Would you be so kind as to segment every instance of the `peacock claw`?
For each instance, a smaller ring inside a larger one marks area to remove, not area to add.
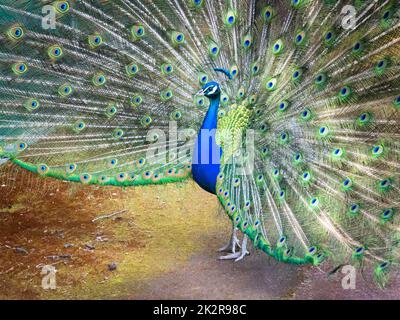
[[[247,250],[247,235],[244,235],[242,243],[241,250],[238,252],[234,252],[225,256],[220,256],[219,259],[222,260],[228,260],[235,259],[235,262],[242,260],[245,256],[249,254],[249,253]]]
[[[224,246],[218,249],[218,252],[224,252],[229,251],[227,252],[235,253],[236,251],[236,247],[242,248],[241,247],[239,241],[236,234],[237,230],[238,229],[234,228],[233,227],[232,234],[230,241]]]
[[[220,256],[219,259],[220,260],[226,260],[237,259],[239,256],[240,258],[241,252],[234,252],[236,253],[232,253],[224,256]]]

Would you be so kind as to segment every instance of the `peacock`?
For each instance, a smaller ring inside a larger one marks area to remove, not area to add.
[[[391,0],[278,0],[65,0],[3,0],[0,4],[0,163],[11,162],[42,177],[86,184],[141,187],[150,184],[178,183],[191,178],[202,188],[217,197],[233,228],[228,243],[220,250],[227,252],[221,259],[243,260],[251,246],[283,263],[339,266],[347,264],[363,269],[369,267],[378,285],[384,286],[400,263],[400,65],[400,2]]]

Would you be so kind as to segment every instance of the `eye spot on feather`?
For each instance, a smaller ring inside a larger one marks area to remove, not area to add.
[[[146,162],[144,158],[139,158],[141,159],[138,159],[137,163],[138,167],[143,167],[144,166]]]
[[[170,63],[165,63],[161,65],[161,72],[165,75],[171,75],[173,73],[174,69],[173,65]]]
[[[211,49],[211,53],[214,55],[216,55],[218,53],[219,49],[217,46],[213,46]]]
[[[241,217],[239,216],[240,215],[236,216],[235,220],[234,220],[236,225],[238,225],[240,221]]]
[[[400,109],[400,95],[398,96],[393,100],[393,104],[395,108]]]
[[[161,91],[160,95],[162,100],[165,101],[171,100],[173,97],[173,93],[171,89],[167,89],[162,91]]]
[[[77,133],[79,133],[83,131],[86,127],[86,126],[85,122],[81,120],[77,120],[74,124],[73,126],[73,130]]]
[[[28,145],[24,142],[20,142],[16,143],[16,148],[18,152],[21,152],[27,149]],[[1,152],[1,147],[0,150]]]
[[[303,156],[300,152],[296,152],[293,157],[293,161],[294,165],[298,166],[299,165],[303,162]]]
[[[174,46],[178,46],[183,44],[185,40],[185,37],[183,33],[177,31],[173,31],[172,33],[171,31],[171,41]]]
[[[376,158],[382,155],[384,151],[384,149],[383,145],[377,145],[372,148],[372,155],[375,159]]]
[[[258,64],[259,63],[253,63],[253,65],[251,67],[251,71],[253,76],[257,75],[259,72],[260,68]]]
[[[314,255],[317,251],[316,247],[314,246],[313,246],[308,249],[308,253],[311,255]]]
[[[182,117],[182,112],[177,110],[178,111],[173,111],[170,115],[170,119],[173,121],[177,121],[181,119]]]
[[[363,49],[363,46],[361,41],[358,41],[353,45],[352,52],[354,55],[358,55],[362,53]]]
[[[87,184],[91,182],[92,178],[92,176],[90,174],[86,173],[85,173],[80,176],[80,180],[83,184]]]
[[[372,114],[368,112],[364,112],[360,114],[357,120],[357,124],[360,126],[365,126],[371,123],[371,122],[373,118]]]
[[[130,103],[132,107],[137,107],[141,105],[143,101],[142,96],[138,95],[136,95],[130,98]]]
[[[133,181],[136,180],[136,174],[133,172],[131,172],[127,174],[127,178],[129,181]]]
[[[270,78],[270,79],[266,81],[266,85],[265,85],[267,90],[270,91],[274,91],[276,88],[277,81],[276,78]]]
[[[59,14],[63,14],[67,13],[70,9],[70,6],[68,2],[66,1],[57,1],[55,6],[56,10]]]
[[[267,6],[263,8],[262,13],[263,18],[265,23],[270,23],[274,16],[274,11],[272,7],[271,6]]]
[[[278,111],[282,112],[286,111],[289,105],[290,104],[286,101],[281,101],[278,105]]]
[[[61,97],[66,97],[72,94],[73,90],[71,85],[67,84],[64,84],[60,86],[58,92]]]
[[[152,123],[152,119],[151,117],[147,115],[148,116],[144,116],[141,120],[141,123],[143,127],[147,127]]]
[[[93,85],[97,87],[102,86],[106,83],[107,80],[105,75],[102,73],[97,73],[93,76],[92,81]]]
[[[243,38],[242,43],[242,45],[244,49],[248,49],[252,46],[253,42],[253,37],[251,35],[247,35]]]
[[[383,179],[384,180],[379,181],[378,186],[378,190],[382,192],[388,191],[388,190],[392,189],[392,183],[391,179],[387,178]]]
[[[23,27],[19,25],[16,25],[8,29],[7,34],[8,37],[12,40],[21,40],[25,35],[25,33]]]
[[[38,174],[43,175],[47,174],[49,171],[49,167],[45,164],[40,164],[37,166],[37,170]]]
[[[321,126],[318,130],[318,137],[321,138],[326,138],[330,133],[330,131],[328,127],[326,126]]]
[[[40,107],[40,102],[36,99],[32,98],[27,100],[26,100],[24,104],[25,109],[29,111],[30,112],[32,112],[36,110]]]
[[[303,0],[291,0],[291,4],[294,8],[298,9],[296,8],[300,8],[303,3]]]
[[[52,45],[54,46],[49,47],[48,52],[48,56],[53,60],[59,59],[63,55],[63,51],[61,47],[57,45]]]
[[[332,152],[332,157],[335,159],[343,158],[342,157],[344,154],[344,149],[342,148],[335,148]]]
[[[233,65],[230,69],[230,73],[232,77],[233,78],[234,78],[238,75],[239,71],[238,67],[237,65]]]
[[[145,171],[142,176],[143,176],[144,179],[147,180],[151,179],[153,175],[153,172],[151,171]]]
[[[190,0],[190,2],[191,6],[197,9],[201,8],[204,2],[204,0]]]
[[[110,103],[106,108],[105,110],[105,114],[108,118],[112,118],[117,112],[117,108],[115,104],[114,103]]]
[[[28,66],[23,62],[19,62],[12,65],[12,71],[17,75],[21,75],[25,74],[28,70]]]
[[[300,117],[302,121],[307,122],[311,120],[312,118],[312,114],[310,110],[306,108],[307,109],[305,109],[300,113]]]
[[[145,30],[142,24],[137,24],[133,26],[132,25],[131,30],[132,40],[135,41],[142,39],[145,35]]]
[[[122,129],[118,128],[116,128],[113,132],[113,134],[112,135],[115,140],[117,140],[122,139],[124,135],[124,131]]]
[[[264,180],[264,176],[262,174],[258,174],[256,177],[256,182],[262,184]]]
[[[125,70],[128,77],[134,77],[140,70],[140,69],[139,65],[133,62],[129,64],[125,67]]]
[[[101,175],[99,178],[99,182],[103,184],[107,183],[107,181],[108,183],[110,179],[109,177],[105,175]]]
[[[118,173],[116,177],[116,178],[118,182],[123,182],[125,181],[127,177],[126,173],[122,172],[120,173]]]
[[[282,53],[284,48],[284,45],[282,40],[281,39],[277,39],[279,40],[276,40],[272,47],[272,52],[274,55],[278,55]]]
[[[116,167],[117,163],[118,165],[118,160],[116,159],[112,159],[108,161],[108,166],[109,168],[113,168]]]
[[[266,123],[262,123],[259,128],[260,128],[261,133],[262,132],[266,132],[269,128],[267,124]]]
[[[224,21],[225,25],[229,28],[233,26],[236,22],[236,16],[235,11],[231,10],[229,10],[225,15],[225,19]]]
[[[312,197],[310,200],[310,207],[313,208],[317,208],[319,205],[319,199],[316,197]]]
[[[305,43],[305,39],[306,35],[304,31],[299,31],[295,36],[295,37],[294,41],[297,46],[301,45]]]
[[[359,214],[360,210],[360,205],[358,204],[351,204],[349,207],[349,213],[351,216],[355,216]]]
[[[332,46],[335,41],[335,34],[334,32],[330,30],[331,31],[327,31],[324,35],[324,41],[325,45],[329,47]]]
[[[282,144],[287,144],[289,141],[289,133],[285,131],[283,132],[281,132],[279,141],[281,145]]]
[[[314,85],[315,83],[316,88],[320,89],[324,88],[327,82],[328,78],[326,74],[324,73],[319,73],[315,78]]]
[[[88,40],[89,46],[93,49],[97,48],[98,47],[103,44],[103,39],[101,35],[98,34],[88,35]]]
[[[292,76],[292,80],[293,82],[297,82],[301,80],[302,76],[302,72],[303,73],[301,69],[297,69],[293,72]]]
[[[353,181],[349,178],[345,178],[342,183],[342,188],[344,191],[348,191],[352,189],[353,185]]]
[[[387,70],[389,65],[389,59],[385,58],[380,60],[376,63],[374,70],[375,74],[379,76],[384,74]]]
[[[384,221],[382,222],[386,222],[392,219],[395,213],[394,209],[392,208],[387,208],[389,209],[385,209],[382,211],[381,218]]]
[[[71,174],[75,172],[77,168],[77,165],[73,163],[69,164],[68,163],[66,170],[67,174]]]

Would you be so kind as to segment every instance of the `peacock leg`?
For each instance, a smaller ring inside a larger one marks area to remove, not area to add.
[[[247,244],[248,236],[245,234],[243,238],[241,249],[239,253],[241,254],[235,259],[235,262],[242,260],[245,256],[249,254],[249,252],[247,250]]]
[[[235,259],[235,261],[238,261],[243,259],[249,253],[247,250],[247,239],[248,239],[247,235],[244,235],[242,242],[241,249],[239,252],[234,252],[228,255],[219,257],[220,260],[228,260]]]
[[[229,251],[230,249],[230,252],[235,253],[236,251],[236,246],[238,246],[240,248],[239,240],[237,236],[237,228],[233,226],[232,230],[232,234],[230,239],[228,243],[224,246],[219,249],[218,251],[221,252]]]

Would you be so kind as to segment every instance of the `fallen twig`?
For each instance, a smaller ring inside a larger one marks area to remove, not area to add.
[[[128,210],[124,209],[126,210],[122,210],[114,212],[110,214],[105,215],[101,215],[93,219],[92,222],[96,222],[98,220],[109,218],[110,218],[119,214],[123,214],[128,212]]]

